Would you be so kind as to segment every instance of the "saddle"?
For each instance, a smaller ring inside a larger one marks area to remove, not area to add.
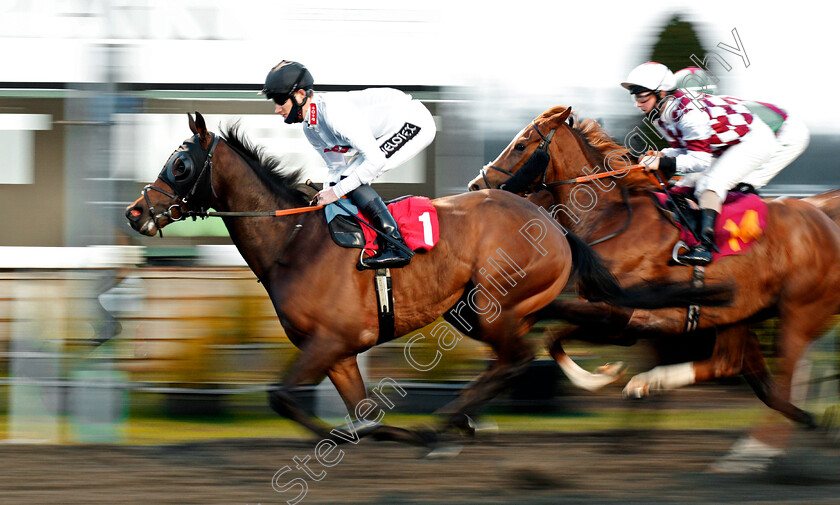
[[[427,197],[408,195],[386,202],[388,209],[395,218],[401,234],[408,247],[417,252],[424,252],[432,249],[439,239],[438,219],[436,209]],[[325,214],[331,236],[334,242],[341,247],[363,249],[370,257],[378,250],[377,235],[370,227],[361,224],[360,220],[369,223],[369,219],[362,215],[361,211],[347,199],[341,199],[341,206],[334,203],[325,206]]]
[[[385,203],[394,217],[407,246],[415,251],[427,251],[434,247],[439,238],[438,219],[436,209],[427,197],[406,196]],[[362,216],[360,210],[348,199],[342,199],[340,206],[335,203],[325,206],[325,214],[330,234],[334,242],[341,247],[363,249],[362,254],[374,255],[378,248],[377,235],[371,228],[360,223],[362,219],[369,224],[370,220]],[[377,269],[374,278],[374,285],[376,293],[379,325],[379,341],[387,341],[393,339],[395,328],[394,301],[390,269]]]
[[[726,256],[743,253],[754,245],[760,238],[766,225],[768,212],[766,204],[750,185],[740,185],[729,192],[715,227],[715,243],[720,252],[713,252],[713,261]],[[698,243],[694,235],[699,236],[700,216],[700,208],[693,196],[693,188],[679,187],[669,189],[670,199],[661,191],[651,192],[654,204],[665,218],[680,230],[680,240],[690,248]],[[738,191],[740,188],[747,192]],[[690,230],[695,230],[693,235]]]

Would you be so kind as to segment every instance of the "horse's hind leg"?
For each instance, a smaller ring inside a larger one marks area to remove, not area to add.
[[[459,398],[441,409],[438,413],[447,417],[446,427],[456,427],[471,431],[473,427],[469,425],[468,416],[473,415],[480,406],[496,396],[510,386],[514,380],[525,372],[529,364],[534,358],[534,352],[521,336],[528,330],[516,332],[515,325],[502,323],[494,326],[492,331],[487,330],[483,331],[478,339],[490,345],[496,353],[498,358],[494,364],[477,378],[471,385],[462,392]],[[499,319],[506,317],[502,315]]]
[[[816,426],[812,415],[795,406],[785,397],[781,393],[770,372],[754,333],[747,328],[748,337],[744,350],[744,358],[743,375],[759,399],[769,407],[781,413],[789,419],[809,427]]]
[[[809,305],[783,306],[780,311],[779,349],[778,374],[779,396],[790,401],[793,376],[797,365],[810,344],[818,337],[820,332],[828,322],[830,318],[837,310],[837,300],[827,300],[823,298]],[[809,414],[803,412],[803,416],[799,421],[810,427],[817,426]],[[838,294],[833,294],[834,299],[840,297]]]

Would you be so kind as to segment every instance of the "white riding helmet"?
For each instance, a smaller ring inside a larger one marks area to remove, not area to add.
[[[642,92],[638,88],[643,88],[653,91],[670,91],[676,89],[676,80],[674,75],[665,65],[654,62],[648,62],[634,68],[628,76],[626,82],[622,82],[621,85],[633,93]]]
[[[717,86],[707,72],[700,68],[696,67],[688,67],[680,70],[675,73],[676,85],[678,89],[690,91],[694,96],[698,93],[717,94]]]

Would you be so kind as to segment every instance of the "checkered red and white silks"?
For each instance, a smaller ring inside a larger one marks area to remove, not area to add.
[[[677,92],[674,96],[674,103],[663,112],[659,124],[672,146],[695,151],[709,152],[718,157],[727,147],[739,143],[742,137],[750,131],[750,126],[754,117],[738,98],[710,95],[701,95],[693,98],[685,93]],[[684,124],[687,113],[692,110],[703,112],[708,119],[708,128],[699,128]]]

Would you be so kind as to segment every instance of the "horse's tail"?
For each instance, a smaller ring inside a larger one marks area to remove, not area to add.
[[[606,267],[598,255],[579,237],[570,232],[566,236],[571,247],[572,259],[578,279],[578,283],[582,296],[592,301],[602,301],[610,304],[632,308],[651,309],[674,307],[684,307],[692,305],[719,306],[731,303],[733,296],[733,288],[727,285],[708,285],[694,288],[689,282],[653,283],[626,288],[622,288],[616,279]]]

